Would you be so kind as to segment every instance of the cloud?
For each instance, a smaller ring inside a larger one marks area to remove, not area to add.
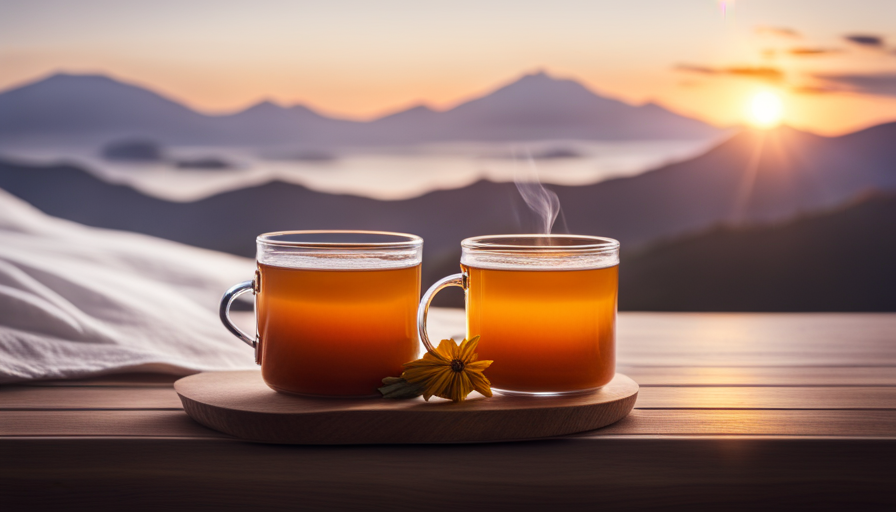
[[[827,87],[849,92],[864,94],[884,96],[892,96],[896,97],[896,72],[875,74],[855,75],[817,74],[813,77],[823,82],[825,88]]]
[[[842,89],[839,89],[831,87],[808,85],[793,87],[790,90],[790,91],[797,94],[812,95],[829,94],[830,93],[843,92]]]
[[[703,84],[703,82],[695,80],[682,80],[677,83],[678,87],[688,88],[692,88],[701,87]]]
[[[842,50],[834,48],[806,47],[796,47],[790,49],[788,53],[794,56],[805,57],[829,55],[843,52]]]
[[[680,64],[675,67],[676,71],[709,75],[729,76],[756,80],[773,83],[777,83],[783,81],[784,75],[779,69],[771,67],[736,67],[716,68],[698,65],[688,64]]]
[[[858,45],[876,48],[882,48],[884,44],[884,39],[879,36],[864,34],[851,34],[843,36],[845,40]]]
[[[719,74],[719,71],[713,68],[703,66],[688,64],[678,64],[675,68],[675,70],[685,72],[704,74],[714,75],[715,74]]]
[[[785,27],[758,26],[753,30],[758,34],[764,34],[788,38],[801,38],[802,36],[799,32],[793,29]]]
[[[770,67],[731,67],[723,70],[725,74],[739,77],[755,79],[770,82],[779,82],[783,79],[784,75],[779,69]]]

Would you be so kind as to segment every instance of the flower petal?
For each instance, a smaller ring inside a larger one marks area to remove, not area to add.
[[[449,361],[457,358],[457,354],[458,348],[457,344],[451,339],[443,339],[440,343],[437,349],[441,356],[445,357]]]
[[[475,360],[475,352],[477,348],[480,336],[476,336],[468,340],[464,340],[460,347],[460,351],[459,358],[465,363],[471,362]]]
[[[470,379],[474,389],[481,394],[487,397],[492,397],[492,392],[490,388],[490,382],[483,374],[475,372],[467,372]]]
[[[465,395],[462,394],[463,389],[462,380],[462,372],[454,372],[451,381],[449,388],[446,391],[446,397],[456,402],[463,401]]]
[[[455,371],[447,370],[442,372],[427,385],[434,395],[444,398],[447,398],[447,393],[451,386]]]
[[[402,374],[402,378],[411,383],[422,383],[430,380],[438,375],[442,371],[448,368],[444,366],[439,366],[435,367],[413,368],[404,371]]]
[[[478,361],[474,361],[466,364],[465,367],[472,371],[481,372],[490,366],[494,362],[490,360],[480,360]]]
[[[465,400],[466,397],[474,390],[474,386],[471,380],[469,372],[460,372],[459,374],[461,378],[461,396],[460,400]]]
[[[444,354],[439,353],[437,349],[434,353],[430,352],[425,352],[422,358],[417,360],[419,361],[423,360],[427,361],[438,362],[450,362],[450,358],[445,357]]]
[[[446,366],[450,366],[450,362],[446,361],[438,361],[422,359],[417,360],[402,364],[404,368],[420,368],[427,367]]]

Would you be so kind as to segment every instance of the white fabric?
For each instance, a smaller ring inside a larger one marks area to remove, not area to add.
[[[39,379],[75,378],[122,371],[157,371],[185,375],[196,371],[255,368],[253,350],[224,329],[217,317],[217,303],[227,287],[253,277],[253,261],[137,234],[92,228],[46,215],[0,189],[0,383]]]

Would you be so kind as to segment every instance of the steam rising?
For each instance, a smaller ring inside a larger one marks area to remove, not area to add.
[[[535,163],[531,155],[527,153],[526,166],[517,165],[514,174],[514,182],[521,196],[531,210],[539,216],[542,224],[540,234],[550,234],[553,226],[560,213],[560,202],[558,196],[552,191],[545,189],[540,181]]]

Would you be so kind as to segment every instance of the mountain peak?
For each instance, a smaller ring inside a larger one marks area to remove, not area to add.
[[[58,71],[38,81],[53,80],[57,81],[70,80],[93,80],[114,81],[112,78],[106,75],[98,73],[75,73],[64,71]]]
[[[542,69],[537,69],[539,70],[524,74],[508,85],[525,84],[538,84],[561,83],[568,82],[579,83],[572,80],[559,78],[548,73]]]
[[[381,124],[386,123],[392,123],[410,120],[418,121],[431,119],[433,115],[437,115],[439,113],[427,105],[421,103],[400,111],[380,117],[375,121]]]
[[[59,71],[48,75],[23,84],[20,88],[35,86],[68,87],[75,86],[100,86],[114,84],[124,84],[108,76],[97,73],[74,73],[63,71]]]
[[[404,112],[427,113],[432,113],[437,112],[429,106],[425,104],[419,104],[404,110]]]
[[[516,95],[537,97],[541,98],[546,95],[570,95],[584,101],[586,97],[592,100],[616,101],[597,94],[577,80],[566,78],[561,78],[550,74],[542,69],[526,74],[490,93],[494,95],[499,95],[509,93]]]
[[[287,108],[270,99],[265,99],[261,101],[252,105],[245,110],[246,112],[250,111],[255,112],[274,112],[281,111]]]
[[[546,79],[557,80],[556,78],[548,74],[546,70],[542,68],[539,68],[536,70],[522,75],[521,79]]]
[[[286,106],[272,99],[265,99],[243,110],[231,114],[232,117],[247,119],[254,119],[260,122],[279,122],[275,120],[291,122],[303,118],[322,118],[319,114],[306,106],[299,104],[290,106]]]

